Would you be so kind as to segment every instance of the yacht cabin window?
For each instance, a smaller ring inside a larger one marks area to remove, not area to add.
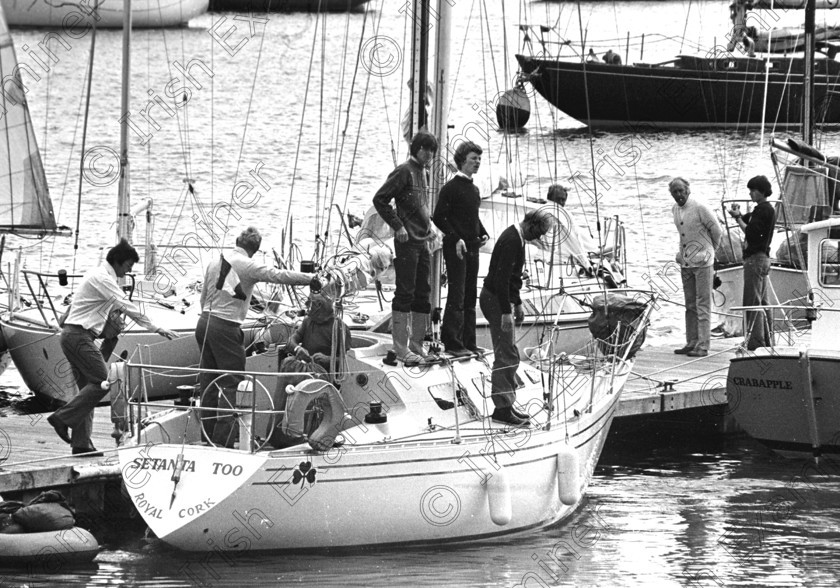
[[[840,240],[836,239],[827,239],[820,242],[819,257],[819,281],[821,286],[840,287]]]

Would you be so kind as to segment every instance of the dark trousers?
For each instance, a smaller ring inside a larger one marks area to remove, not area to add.
[[[768,279],[770,268],[770,259],[764,252],[753,254],[745,259],[743,267],[744,275],[743,306],[756,306],[768,304],[767,291]],[[771,346],[772,334],[772,325],[769,321],[770,315],[759,311],[746,312],[746,325],[749,335],[747,346],[748,350]]]
[[[462,259],[458,258],[455,247],[455,243],[449,243],[445,241],[443,247],[443,254],[446,266],[448,289],[446,305],[441,328],[441,340],[447,349],[460,349],[465,348],[472,349],[476,348],[476,315],[477,281],[479,266],[479,256],[478,249],[467,249]]]
[[[214,317],[205,312],[200,317],[197,323],[195,336],[201,351],[199,368],[238,371],[245,370],[246,359],[244,347],[244,335],[238,323]],[[243,377],[238,375],[225,376],[213,373],[201,373],[199,381],[200,388],[203,394],[201,407],[214,408],[219,407],[229,409],[234,407],[236,387]],[[214,412],[202,413],[202,420],[206,433],[215,444],[230,447],[239,437],[234,416],[221,415],[216,418]]]
[[[489,324],[493,346],[494,356],[491,379],[492,399],[496,407],[503,408],[512,406],[515,400],[515,393],[517,386],[516,375],[520,361],[518,352],[515,342],[515,328],[508,332],[504,332],[501,327],[501,318],[502,314],[496,296],[483,287],[480,296],[480,307]]]
[[[431,255],[426,242],[419,242],[409,241],[402,243],[395,240],[394,246],[396,256],[394,260],[396,288],[392,303],[392,310],[397,312],[430,314],[431,309],[430,299],[431,287],[430,281],[431,267]]]
[[[65,325],[61,333],[60,340],[62,350],[72,369],[79,391],[73,399],[54,413],[54,418],[72,429],[71,444],[73,448],[82,449],[92,448],[91,435],[94,415],[93,410],[109,391],[101,389],[101,382],[107,379],[108,370],[100,349],[95,343],[95,338],[91,332],[77,325]]]

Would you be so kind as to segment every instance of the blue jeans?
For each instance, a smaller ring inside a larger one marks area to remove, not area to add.
[[[713,270],[712,266],[704,267],[681,267],[681,274],[685,303],[686,344],[695,349],[708,351],[710,344],[710,325]]]
[[[392,302],[392,310],[397,312],[430,314],[431,310],[430,296],[431,292],[430,276],[431,272],[431,255],[427,242],[419,242],[409,241],[402,243],[395,240],[394,247],[396,256],[393,262],[395,270],[396,289]]]
[[[102,355],[102,351],[96,346],[94,334],[78,325],[65,325],[61,333],[60,340],[63,353],[73,369],[73,373],[79,390],[78,394],[67,404],[55,411],[53,417],[71,429],[71,444],[74,449],[89,449],[93,447],[91,435],[95,408],[109,391],[101,388],[101,382],[107,379],[108,369]]]
[[[745,258],[743,267],[744,273],[743,306],[759,306],[768,304],[767,291],[769,273],[771,264],[768,256],[762,251]],[[749,335],[747,345],[748,350],[771,346],[772,336],[772,325],[763,311],[746,312],[746,325]]]
[[[515,342],[515,328],[508,332],[503,331],[501,327],[502,313],[496,296],[485,288],[482,288],[480,296],[480,307],[489,324],[493,346],[494,358],[491,380],[492,398],[495,406],[499,408],[511,407],[515,400],[515,393],[517,386],[516,375],[520,361],[518,352]]]
[[[447,349],[474,349],[476,345],[476,316],[477,282],[479,266],[479,255],[478,248],[468,249],[464,254],[462,260],[458,258],[455,248],[455,243],[444,241],[443,252],[447,274],[448,291],[446,305],[441,328],[441,340]]]

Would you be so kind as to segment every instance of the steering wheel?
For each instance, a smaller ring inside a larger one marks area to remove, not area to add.
[[[231,413],[218,413],[214,407],[205,407],[205,402],[211,392],[216,392],[218,400],[217,407],[227,409],[236,408],[236,396],[243,394],[253,395],[250,402],[257,402],[258,407],[261,403],[263,395],[271,412],[267,415],[269,419],[264,438],[253,435],[254,443],[254,451],[260,451],[268,442],[270,432],[274,430],[277,417],[272,396],[264,385],[258,379],[253,379],[255,390],[251,392],[240,392],[228,388],[226,393],[220,381],[228,380],[232,377],[223,373],[217,377],[205,388],[200,397],[200,422],[203,438],[214,447],[217,447],[204,424],[211,418],[215,423],[215,428],[226,423],[222,418],[227,417],[234,419],[224,441],[225,446],[239,437],[238,431],[243,427],[248,431],[250,439],[253,433],[251,429],[255,423],[249,423],[242,416],[246,414],[251,415],[251,405],[239,408],[241,412]],[[261,412],[254,417],[265,416],[265,413]]]

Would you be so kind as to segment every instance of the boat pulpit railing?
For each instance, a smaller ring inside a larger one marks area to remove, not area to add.
[[[186,421],[179,425],[183,430],[166,432],[169,437],[181,438],[194,443],[206,442],[213,446],[234,447],[254,453],[265,447],[284,417],[286,401],[286,384],[297,383],[303,379],[314,377],[316,374],[249,371],[238,371],[167,366],[130,361],[126,363],[127,379],[126,391],[130,408],[129,421],[134,427],[134,434],[139,443],[143,429],[153,422],[144,416],[162,410],[189,411]],[[161,373],[174,376],[181,374],[199,378],[203,385],[196,385],[191,396],[179,404],[149,401],[145,386],[148,376]],[[192,419],[197,419],[199,435],[189,438],[187,430]]]
[[[43,321],[43,327],[59,327],[62,313],[56,306],[48,291],[48,281],[55,278],[61,286],[66,286],[69,280],[84,277],[77,274],[67,274],[65,270],[60,270],[56,273],[48,273],[23,269],[20,273],[23,277],[33,301]],[[10,318],[22,319],[21,315],[15,316],[14,312],[18,304],[10,304]],[[44,300],[52,315],[53,321],[48,319]],[[23,319],[32,322],[37,322],[27,317]],[[33,277],[36,281],[37,287],[33,283]]]
[[[730,309],[736,312],[741,312],[743,339],[741,350],[747,349],[753,336],[753,331],[757,331],[755,335],[770,345],[761,345],[762,347],[791,346],[797,344],[802,333],[823,313],[840,312],[840,308],[832,308],[827,306],[812,304],[797,305],[793,304],[735,306]],[[761,327],[760,336],[758,331]]]

